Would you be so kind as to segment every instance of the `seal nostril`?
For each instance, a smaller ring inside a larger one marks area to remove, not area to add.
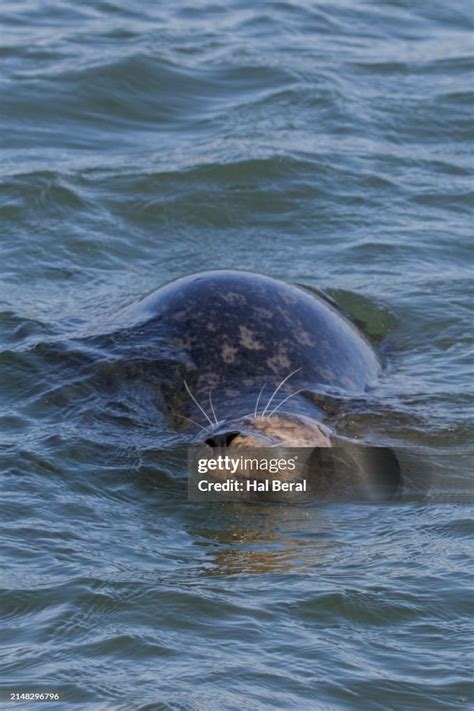
[[[206,444],[212,448],[224,447],[228,447],[231,443],[240,433],[238,432],[227,432],[220,434],[216,435],[205,440],[205,444]]]

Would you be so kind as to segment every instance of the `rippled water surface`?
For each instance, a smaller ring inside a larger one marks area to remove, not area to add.
[[[472,87],[474,10],[471,0],[302,1],[204,2],[5,0],[0,6],[0,160],[0,455],[2,476],[0,530],[1,686],[6,690],[59,689],[64,701],[43,708],[152,709],[467,709],[472,702],[470,652],[472,449]],[[93,358],[83,337],[130,302],[181,274],[217,267],[248,268],[327,292],[364,328],[381,351],[386,369],[372,401],[339,423],[348,434],[362,430],[371,442],[397,444],[430,471],[429,495],[387,505],[252,505],[187,503],[183,451],[173,445],[145,382],[130,377],[127,358]]]

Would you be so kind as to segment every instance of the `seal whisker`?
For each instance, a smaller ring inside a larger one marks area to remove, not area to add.
[[[273,408],[267,417],[271,417],[281,406],[282,405],[290,399],[300,393],[305,391],[305,389],[303,388],[291,393]]]
[[[187,421],[192,423],[198,427],[202,430],[205,431],[206,428],[201,425],[194,420],[183,415],[177,414],[179,413],[174,413],[174,415],[180,418],[187,420]]]
[[[293,371],[283,379],[277,387],[268,401],[266,406],[262,414],[262,418],[265,414],[274,398],[282,386],[295,374],[301,370],[301,368],[299,368]]]
[[[254,417],[257,417],[258,407],[263,391],[267,384],[267,381],[265,381],[261,388],[257,398],[254,413]]]
[[[191,391],[186,381],[187,380],[184,380],[184,384],[187,391],[193,401],[208,421],[211,426],[214,424],[207,414],[198,401],[194,396]]]
[[[209,393],[209,402],[212,414],[214,418],[216,426],[217,425],[218,427],[219,423],[219,422],[216,416],[212,400],[212,392],[210,388]]]

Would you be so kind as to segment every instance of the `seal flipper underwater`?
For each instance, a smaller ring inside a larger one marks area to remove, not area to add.
[[[128,334],[135,332],[151,363],[156,349],[160,379],[160,405],[166,408],[170,427],[187,437],[188,442],[207,446],[210,451],[224,447],[230,450],[246,447],[287,447],[340,448],[342,440],[324,423],[324,398],[329,391],[354,399],[369,390],[377,381],[381,368],[377,355],[363,334],[329,301],[280,280],[249,272],[229,270],[215,270],[182,277],[160,288],[126,309],[121,315],[130,325]],[[401,486],[400,471],[394,455],[384,457],[374,469],[375,458],[366,450],[360,459],[371,472],[369,477],[363,466],[339,466],[329,489],[326,480],[324,498],[389,498],[398,494]],[[375,471],[388,469],[378,482]],[[358,447],[352,442],[352,452]]]

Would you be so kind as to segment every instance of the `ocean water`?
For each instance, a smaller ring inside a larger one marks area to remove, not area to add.
[[[473,62],[474,16],[472,0],[385,0],[174,2],[107,0],[5,0],[0,7],[0,451],[1,473],[0,526],[0,684],[6,709],[10,691],[58,691],[62,700],[40,707],[99,709],[278,709],[443,710],[472,708],[472,411]],[[384,360],[384,372],[374,397],[340,423],[344,432],[363,431],[370,442],[395,445],[413,458],[425,493],[392,504],[274,505],[188,503],[183,452],[163,430],[163,420],[144,382],[128,377],[130,364],[109,354],[94,360],[83,336],[136,299],[179,275],[220,266],[258,271],[329,293],[366,331]],[[38,704],[19,701],[16,708],[38,708]]]

